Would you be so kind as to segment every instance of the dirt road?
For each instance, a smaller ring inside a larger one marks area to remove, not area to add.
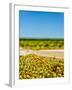
[[[43,56],[54,57],[64,58],[64,50],[26,50],[20,49],[20,55],[21,55],[34,54]]]

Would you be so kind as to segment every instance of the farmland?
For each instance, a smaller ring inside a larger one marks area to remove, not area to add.
[[[26,79],[41,78],[51,78],[64,77],[64,50],[63,52],[64,48],[64,39],[28,39],[20,38],[19,41],[20,52],[19,59],[19,79]]]
[[[21,48],[26,49],[39,50],[44,50],[51,49],[49,50],[54,49],[64,49],[64,40],[62,39],[22,39],[21,37],[19,44]]]

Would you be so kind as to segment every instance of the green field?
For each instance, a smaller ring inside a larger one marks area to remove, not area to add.
[[[43,50],[50,49],[64,49],[64,39],[28,39],[20,38],[19,42],[20,40],[19,44],[21,48],[26,49],[39,50],[45,49]]]
[[[40,78],[51,78],[64,77],[64,61],[62,57],[62,59],[60,58],[50,57],[46,57],[33,54],[31,54],[24,56],[20,56],[19,67],[19,79],[25,79]]]

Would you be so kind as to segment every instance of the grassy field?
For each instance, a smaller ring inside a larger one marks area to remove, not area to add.
[[[50,57],[46,57],[33,54],[28,54],[30,55],[20,56],[19,67],[19,79],[25,79],[40,78],[53,78],[60,77],[64,77],[64,61],[62,57],[62,59],[60,58]]]
[[[45,49],[43,50],[52,49],[64,49],[64,39],[22,39],[21,37],[19,44],[21,48],[26,49],[39,50]]]

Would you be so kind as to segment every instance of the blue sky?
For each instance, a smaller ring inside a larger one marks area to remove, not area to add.
[[[60,12],[46,12],[32,11],[28,11],[20,10],[19,13],[19,24],[20,34],[20,38],[64,38],[64,13]]]

